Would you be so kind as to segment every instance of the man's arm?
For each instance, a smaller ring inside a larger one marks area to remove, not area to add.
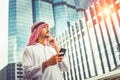
[[[42,75],[42,64],[37,64],[39,65],[33,66],[34,61],[33,63],[33,60],[32,51],[29,47],[29,50],[27,47],[24,51],[23,56],[23,67],[24,77],[28,79],[32,79],[37,77],[41,77]]]
[[[59,66],[62,71],[67,71],[65,72],[69,71],[70,67],[69,61],[67,57],[65,56],[61,62],[60,61]]]
[[[57,43],[55,39],[53,37],[49,37],[49,41],[50,45],[52,45],[56,51],[57,53],[58,54],[59,54],[60,48]]]

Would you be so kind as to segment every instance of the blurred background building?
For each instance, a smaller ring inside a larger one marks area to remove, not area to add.
[[[60,35],[56,38],[59,43],[60,46],[68,49],[66,55],[69,58],[70,62],[70,70],[68,73],[64,73],[65,77],[65,80],[119,80],[120,78],[120,57],[119,59],[120,51],[120,8],[120,1],[115,1],[117,0],[111,1],[113,0],[106,2],[108,1],[100,0],[102,1],[97,1],[95,2],[84,11],[85,15],[78,21],[74,24],[70,24],[69,22],[68,28],[65,32]]]
[[[0,72],[0,80],[23,80],[23,76],[22,65],[21,63],[9,63],[8,65],[3,68]]]
[[[118,67],[120,63],[119,61],[120,45],[120,14],[119,16],[120,10],[120,1],[118,0],[108,0],[110,1],[104,0],[9,0],[9,20],[8,27],[9,25],[8,36],[8,64],[5,68],[0,71],[0,76],[3,76],[3,73],[6,74],[6,78],[1,80],[20,80],[23,78],[21,65],[23,49],[27,44],[30,34],[30,29],[32,24],[37,21],[44,21],[49,23],[51,28],[51,32],[56,38],[60,46],[63,47],[67,48],[66,56],[69,58],[70,64],[70,71],[66,73],[64,73],[64,76],[65,80],[85,80],[89,79],[94,80],[101,79],[105,80],[104,79],[110,80],[104,77],[106,76],[104,75],[116,74],[114,73],[120,74],[120,72]],[[109,73],[117,69],[119,70],[112,73]],[[115,80],[116,77],[120,76],[120,75],[118,75],[112,80]],[[110,77],[114,75],[109,76]]]

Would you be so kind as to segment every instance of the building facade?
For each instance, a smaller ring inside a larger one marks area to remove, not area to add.
[[[32,2],[31,2],[28,0],[9,0],[9,14],[8,29],[8,63],[19,62],[21,61],[22,55],[21,56],[24,46],[27,45],[28,39],[29,38],[31,25],[33,24],[32,13]]]
[[[23,75],[22,64],[20,63],[9,63],[7,66],[7,74],[6,78],[8,78],[5,80],[23,80]]]
[[[7,80],[7,66],[5,66],[0,72],[0,80]]]
[[[32,10],[33,22],[40,21],[44,21],[49,23],[50,27],[53,27],[54,25],[54,15],[53,11],[52,0],[32,0]]]
[[[0,72],[0,80],[23,80],[23,75],[22,64],[20,63],[10,63],[4,67]]]
[[[54,11],[55,25],[56,35],[57,35],[63,32],[67,27],[67,22],[71,21],[72,22],[76,21],[77,19],[77,15],[75,3],[75,0],[53,0],[53,7]]]
[[[120,73],[119,69],[115,71],[114,71],[120,64],[120,57],[119,59],[120,51],[120,13],[120,1],[115,0],[113,1],[104,3],[104,7],[101,5],[99,5],[103,2],[98,1],[92,4],[88,9],[84,11],[84,17],[74,24],[70,24],[69,22],[68,29],[65,30],[65,32],[55,38],[60,42],[58,42],[61,47],[64,47],[68,49],[66,55],[69,59],[70,63],[70,70],[68,73],[64,73],[65,80],[119,80],[120,78]],[[110,12],[108,14],[106,7],[108,8]],[[111,76],[111,78],[107,78],[107,75]],[[114,78],[114,77],[116,74],[118,78]]]

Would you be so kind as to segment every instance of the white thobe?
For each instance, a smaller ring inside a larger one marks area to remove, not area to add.
[[[63,77],[62,71],[68,71],[69,69],[69,63],[67,58],[65,56],[62,61],[63,62],[61,62],[58,64],[51,66],[47,67],[43,73],[42,70],[42,63],[50,58],[54,55],[57,54],[55,50],[55,49],[52,48],[47,46],[44,46],[38,43],[34,44],[36,45],[26,46],[23,54],[23,66],[24,80],[64,80]]]

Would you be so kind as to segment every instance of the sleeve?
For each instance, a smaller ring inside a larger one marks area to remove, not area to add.
[[[70,67],[69,61],[67,57],[65,55],[62,61],[62,62],[59,63],[59,66],[62,71],[67,71],[65,72],[69,71]]]
[[[42,65],[33,66],[34,63],[32,54],[32,50],[28,48],[25,48],[23,55],[23,68],[24,78],[28,79],[28,80],[40,78],[42,75]]]

